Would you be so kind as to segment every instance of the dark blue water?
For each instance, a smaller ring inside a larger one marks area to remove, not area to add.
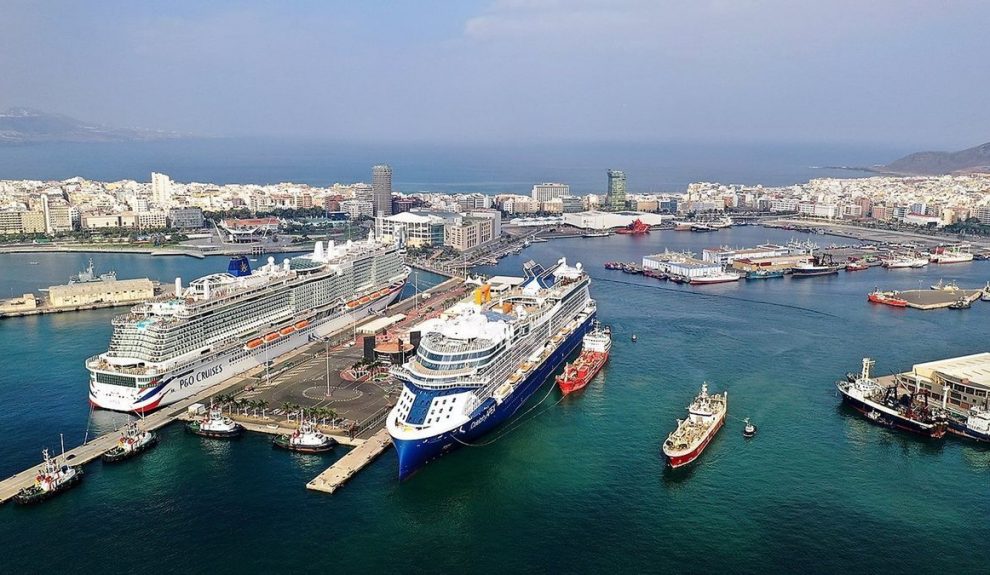
[[[38,508],[0,508],[3,571],[17,573],[67,567],[78,571],[164,572],[176,569],[233,573],[273,571],[410,572],[713,572],[768,573],[987,572],[990,502],[990,450],[950,440],[938,446],[875,427],[841,408],[832,383],[843,373],[857,369],[864,354],[876,358],[879,372],[908,369],[913,363],[985,350],[989,304],[977,303],[971,310],[922,312],[867,304],[865,294],[873,288],[906,289],[952,279],[965,286],[982,286],[990,276],[988,262],[892,271],[878,269],[826,278],[780,279],[691,288],[603,270],[604,260],[633,260],[666,247],[699,251],[710,243],[744,246],[789,239],[787,233],[757,228],[737,228],[707,235],[671,232],[536,244],[490,271],[515,274],[526,258],[548,263],[562,256],[583,262],[592,275],[601,318],[615,329],[614,352],[604,374],[580,394],[563,400],[553,390],[528,419],[487,447],[464,448],[400,484],[395,480],[396,460],[391,450],[333,497],[307,492],[302,485],[333,460],[274,452],[265,438],[251,435],[236,443],[211,443],[168,429],[158,449],[118,467],[89,466],[84,484]],[[0,376],[0,476],[32,462],[39,443],[56,441],[59,429],[79,434],[88,415],[82,359],[105,348],[110,313],[97,312],[0,322],[0,354],[7,359]],[[659,446],[703,381],[728,393],[731,420],[695,466],[677,473],[663,470]],[[121,276],[144,275],[164,264],[201,269],[221,260],[162,260],[122,255],[116,266]],[[741,438],[741,417],[752,417],[761,430],[753,441]],[[0,269],[25,271],[23,260],[42,256],[4,256]]]
[[[218,139],[170,142],[74,144],[62,143],[0,147],[0,179],[63,179],[76,176],[107,181],[130,179],[149,181],[151,171],[164,172],[179,182],[248,183],[294,182],[322,186],[337,182],[370,181],[371,165],[388,162],[393,168],[394,188],[404,192],[429,191],[444,192],[529,193],[534,182],[555,181],[569,183],[574,193],[605,193],[607,168],[624,169],[630,192],[682,192],[690,182],[702,181],[745,184],[788,185],[819,177],[859,177],[864,173],[811,168],[815,166],[865,166],[890,162],[912,151],[906,148],[856,145],[655,143],[631,144],[586,144],[434,145],[342,144],[322,141]]]

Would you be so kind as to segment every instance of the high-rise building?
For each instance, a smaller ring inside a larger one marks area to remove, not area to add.
[[[160,207],[165,208],[169,206],[172,198],[172,182],[168,175],[153,172],[151,177],[152,201]]]
[[[546,202],[552,199],[566,197],[570,195],[568,185],[559,183],[543,183],[532,186],[532,199],[538,202]]]
[[[614,170],[610,169],[608,172],[608,189],[604,208],[608,211],[621,211],[625,209],[626,195],[626,181],[624,173],[619,170]]]
[[[372,180],[374,211],[374,216],[387,216],[391,214],[392,171],[389,165],[377,165],[372,168]]]

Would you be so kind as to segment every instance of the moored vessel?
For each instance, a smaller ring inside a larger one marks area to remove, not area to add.
[[[14,498],[16,503],[23,505],[39,503],[67,490],[81,481],[83,474],[82,468],[59,463],[57,457],[50,457],[47,449],[42,449],[43,465],[35,478],[34,484],[21,490]]]
[[[845,269],[847,272],[862,271],[868,270],[870,267],[866,262],[861,260],[856,260],[858,261],[853,261],[846,264]]]
[[[595,376],[608,360],[611,346],[611,332],[608,326],[603,327],[596,321],[593,328],[583,338],[583,348],[579,357],[574,363],[566,365],[562,374],[556,376],[556,381],[561,391],[565,395],[584,388]]]
[[[868,301],[874,303],[883,304],[895,307],[907,307],[908,303],[905,299],[898,297],[898,292],[894,291],[881,291],[876,289],[868,294]]]
[[[302,419],[297,429],[291,434],[285,434],[274,437],[273,446],[291,451],[303,453],[324,453],[332,450],[337,444],[336,440],[321,432],[310,420]]]
[[[981,442],[990,442],[990,410],[985,404],[984,406],[971,408],[966,421],[959,421],[949,417],[949,430],[955,435],[968,439]]]
[[[795,278],[821,276],[825,275],[838,274],[840,266],[834,264],[831,255],[827,255],[813,256],[811,261],[799,263],[792,268],[791,275]]]
[[[233,421],[230,417],[224,416],[220,408],[211,406],[207,414],[203,417],[187,423],[186,427],[187,431],[203,437],[219,439],[228,439],[239,437],[244,430],[243,426]]]
[[[849,376],[835,384],[845,403],[860,413],[869,421],[879,426],[907,431],[935,439],[940,439],[945,436],[948,426],[947,418],[943,410],[929,404],[929,395],[923,392],[921,400],[912,393],[900,394],[897,382],[885,387],[871,376],[871,370],[875,362],[869,358],[864,358],[861,373],[857,376]]]
[[[626,226],[615,229],[615,233],[620,234],[640,235],[650,233],[650,226],[637,218],[632,222]]]
[[[747,272],[745,276],[747,280],[769,279],[778,278],[783,278],[785,274],[783,270],[756,270]]]
[[[707,383],[704,383],[700,392],[688,408],[689,415],[687,419],[679,420],[677,428],[667,437],[662,448],[668,464],[673,469],[689,464],[699,457],[723,425],[727,410],[727,392],[709,395]]]
[[[754,437],[757,432],[757,428],[754,424],[750,422],[749,418],[744,418],[744,424],[742,434],[744,438],[750,438]]]
[[[739,274],[723,270],[721,271],[714,271],[697,276],[690,277],[689,282],[692,285],[702,285],[722,283],[735,282],[740,280],[742,276]]]
[[[929,259],[932,263],[941,264],[961,263],[973,261],[974,255],[969,250],[969,245],[960,244],[962,245],[944,246],[940,246],[934,249]]]
[[[105,463],[113,463],[123,461],[150,449],[158,443],[158,435],[153,431],[148,430],[142,431],[139,430],[136,422],[132,422],[124,427],[119,438],[117,445],[102,455],[101,458]]]

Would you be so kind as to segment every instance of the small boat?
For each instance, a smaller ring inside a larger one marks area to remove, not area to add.
[[[311,323],[307,320],[302,320],[293,325],[298,330],[300,330],[305,328]]]
[[[190,422],[185,426],[188,432],[204,437],[220,439],[228,439],[240,436],[244,429],[241,425],[235,422],[230,418],[223,415],[219,407],[211,407],[207,415],[200,419]]]
[[[365,304],[371,301],[371,299],[369,296],[365,296],[361,298],[360,299],[358,303],[361,304]]]
[[[39,503],[67,490],[81,481],[83,474],[83,468],[58,463],[57,458],[50,457],[47,448],[42,451],[43,457],[43,465],[35,479],[35,483],[31,486],[25,488],[18,492],[14,499],[16,504],[25,505]]]
[[[35,261],[31,261],[30,260],[29,265],[39,265],[39,262]]]
[[[631,337],[631,339],[634,343],[635,342],[637,341],[637,337],[634,333]]]
[[[279,333],[275,332],[273,332],[268,334],[263,338],[266,343],[270,343],[274,341],[280,337]]]
[[[291,334],[291,333],[295,332],[295,328],[291,326],[287,326],[279,330],[279,334],[282,336],[286,336]]]
[[[868,270],[870,266],[866,263],[862,261],[853,261],[846,264],[845,269],[847,272],[860,271]]]
[[[611,232],[606,230],[607,231],[593,232],[587,232],[581,235],[584,238],[610,237]]]
[[[783,278],[784,274],[783,270],[756,270],[747,272],[745,276],[747,280],[769,279],[776,278]]]
[[[959,289],[958,285],[953,281],[947,282],[947,283],[940,279],[939,282],[930,286],[931,290],[954,291]]]
[[[749,418],[744,418],[744,425],[742,433],[743,437],[748,438],[754,437],[757,431],[757,427],[750,422]]]
[[[105,453],[101,457],[102,461],[106,463],[114,463],[126,460],[152,448],[158,443],[158,436],[155,432],[148,430],[139,432],[136,421],[124,426],[120,437],[116,446]]]
[[[574,363],[566,365],[562,374],[555,378],[557,384],[564,395],[583,388],[597,375],[608,359],[611,346],[611,335],[610,328],[600,326],[597,321],[592,329],[583,338],[583,346],[581,354]]]
[[[959,310],[972,308],[971,302],[967,298],[963,297],[958,300],[952,303],[947,307],[950,309]]]
[[[356,301],[351,301],[346,303],[347,308],[351,309],[355,308],[359,305],[360,305],[358,301],[354,300]]]
[[[246,348],[250,350],[258,347],[263,344],[263,340],[261,338],[257,338],[252,340],[251,340],[246,344]]]
[[[306,453],[324,453],[330,451],[337,445],[337,441],[321,432],[309,420],[303,419],[297,430],[290,435],[285,434],[277,436],[273,441],[273,446],[291,451]]]
[[[987,282],[987,285],[984,287],[980,297],[981,301],[990,301],[990,282]]]
[[[689,417],[684,420],[678,420],[677,428],[669,434],[662,447],[668,465],[675,469],[691,463],[700,456],[723,425],[727,410],[727,392],[709,395],[707,383],[704,383],[700,392],[688,407]]]

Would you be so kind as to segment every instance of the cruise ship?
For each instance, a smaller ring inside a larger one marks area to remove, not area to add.
[[[590,279],[579,263],[572,267],[562,258],[548,270],[530,261],[525,264],[526,277],[502,284],[480,284],[472,293],[471,297],[454,305],[439,317],[428,320],[420,325],[421,340],[415,357],[391,371],[403,385],[401,395],[388,417],[386,425],[398,453],[400,479],[406,478],[428,462],[462,445],[470,445],[515,414],[579,345],[595,319],[596,305],[589,292]]]
[[[90,374],[89,399],[94,406],[111,410],[144,413],[179,401],[204,389],[274,359],[278,356],[337,331],[370,314],[380,311],[397,299],[409,274],[396,245],[378,241],[372,236],[365,240],[340,244],[317,242],[313,253],[276,263],[271,256],[266,264],[252,271],[246,257],[232,259],[227,271],[198,278],[183,289],[181,278],[175,280],[175,294],[150,300],[113,319],[113,331],[107,351],[85,361]]]

